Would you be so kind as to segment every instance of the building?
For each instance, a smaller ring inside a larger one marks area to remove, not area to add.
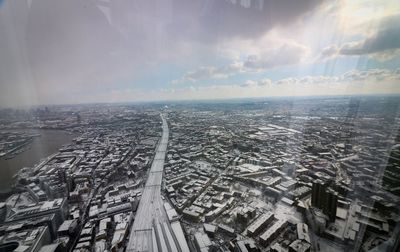
[[[274,217],[274,215],[272,212],[268,212],[263,214],[252,223],[247,229],[247,234],[250,236],[255,236],[259,234],[269,223],[271,223]]]
[[[237,241],[234,248],[234,252],[259,252],[260,250],[256,245],[254,241],[255,240],[250,239],[246,239],[246,240]]]
[[[325,193],[325,198],[322,209],[323,211],[328,217],[331,222],[334,222],[336,218],[337,208],[338,197],[338,193],[336,192],[332,189],[327,189]]]
[[[8,232],[0,236],[0,251],[26,251],[37,252],[45,245],[49,244],[51,241],[51,239],[48,227],[44,226],[39,226],[41,227],[36,227],[28,228],[21,230],[12,230],[13,226],[8,229]]]
[[[298,223],[296,227],[297,233],[297,237],[299,240],[303,240],[309,243],[311,243],[309,232],[308,225],[304,223]]]
[[[324,193],[326,189],[326,187],[323,181],[319,180],[317,180],[312,183],[312,195],[311,202],[312,206],[319,208],[322,204],[322,200],[324,197]]]
[[[338,194],[333,189],[329,188],[327,188],[326,184],[320,180],[317,180],[313,182],[312,187],[312,196],[311,200],[312,206],[318,208],[322,210],[324,214],[328,216],[329,221],[333,222],[336,218],[337,205],[338,199]]]
[[[303,240],[298,240],[300,239],[293,241],[289,246],[289,252],[309,252],[311,248],[311,244]]]
[[[288,224],[289,223],[285,220],[279,220],[276,222],[263,233],[260,237],[260,241],[263,246],[265,246],[269,245],[272,241],[278,237],[281,232]]]
[[[202,233],[196,233],[194,236],[195,244],[198,251],[202,252],[206,252],[211,250],[212,244],[209,238],[206,234]]]

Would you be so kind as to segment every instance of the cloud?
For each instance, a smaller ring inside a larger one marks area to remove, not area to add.
[[[257,81],[249,80],[247,80],[247,81],[239,86],[247,88],[256,87],[257,85]]]
[[[307,55],[309,51],[308,47],[295,43],[287,43],[280,46],[280,47],[268,50],[259,55],[249,55],[244,62],[244,67],[248,69],[252,69],[263,70],[270,69],[276,67],[297,64],[301,62]]]
[[[400,25],[399,27],[400,19],[400,15],[388,17],[381,21],[381,25],[376,33],[362,41],[353,43],[345,44],[340,50],[340,54],[351,55],[370,54],[386,52],[396,50],[400,48]]]
[[[300,92],[306,95],[317,95],[321,94],[328,95],[331,93],[332,95],[336,94],[340,91],[347,90],[352,90],[352,93],[357,93],[357,87],[362,94],[362,89],[374,87],[374,91],[379,92],[391,90],[395,92],[400,92],[400,69],[391,70],[385,69],[378,69],[358,70],[354,69],[337,76],[331,76],[321,75],[297,77],[292,77],[284,78],[273,81],[271,79],[249,80],[239,84],[228,85],[230,87],[240,88],[243,90],[252,90],[262,92],[273,90],[275,95],[281,95],[286,96],[285,92],[291,91]],[[252,94],[256,96],[257,92]],[[219,85],[222,86],[228,86],[226,85]]]
[[[330,45],[330,46],[323,48],[323,49],[321,53],[322,58],[328,58],[332,57],[337,56],[337,55],[339,51],[339,47],[338,49],[337,45]]]
[[[352,84],[366,82],[371,82],[380,83],[388,81],[393,81],[395,82],[400,80],[400,69],[391,70],[387,69],[380,69],[358,70],[355,69],[338,76],[324,76],[322,75],[318,76],[314,76],[294,77],[281,79],[272,83],[275,85],[320,85],[343,84]]]
[[[182,69],[193,69],[171,83],[193,83],[200,80],[217,79],[228,82],[235,74],[269,71],[271,78],[276,77],[273,72],[277,67],[296,66],[278,72],[279,77],[283,73],[303,72],[304,62],[309,63],[309,52],[318,51],[321,45],[335,44],[322,50],[323,57],[366,55],[384,60],[399,55],[399,16],[386,17],[398,11],[398,2],[389,5],[374,1],[363,1],[331,2],[312,0],[220,0],[193,1],[183,0],[157,0],[135,1],[128,0],[58,1],[51,0],[29,1],[3,1],[0,11],[0,105],[95,101],[95,97],[105,101],[110,90],[123,90],[129,87],[131,95],[146,96],[154,89],[159,90],[162,86],[151,82],[166,83]],[[301,78],[286,78],[273,82],[269,80],[233,85],[238,90],[250,89],[257,90],[290,83],[298,86],[332,82],[341,83],[338,79],[345,77],[308,76]],[[347,78],[354,83],[374,78],[371,74],[349,73]],[[375,73],[378,78],[394,78],[392,73]],[[320,11],[325,6],[334,9],[332,16]],[[350,38],[362,38],[345,44],[336,43],[338,38],[348,42]],[[343,22],[350,25],[351,33],[344,33]],[[342,22],[338,21],[338,12],[344,12]],[[120,92],[115,91],[114,100],[121,96]],[[226,96],[230,95],[229,88],[225,86]],[[367,6],[367,12],[358,5]],[[361,29],[352,29],[362,23]],[[220,62],[229,62],[225,66]],[[152,98],[158,99],[155,93]],[[182,86],[174,86],[177,90]]]
[[[1,88],[0,93],[18,97],[21,89],[29,90],[33,89],[37,95],[37,102],[46,103],[51,96],[63,95],[72,89],[98,88],[103,90],[107,86],[114,86],[118,83],[137,78],[143,72],[149,72],[161,65],[172,62],[183,65],[192,59],[201,65],[213,55],[222,41],[229,41],[235,38],[256,39],[275,27],[290,24],[316,8],[323,1],[313,0],[300,0],[294,1],[278,0],[236,1],[213,0],[203,1],[171,0],[156,0],[136,1],[126,0],[104,1],[99,0],[89,1],[70,0],[66,1],[42,0],[38,1],[4,1],[0,9],[0,76]],[[224,78],[231,71],[227,69],[202,69],[204,75]],[[26,97],[21,96],[17,102],[27,102]],[[1,95],[0,103],[4,104],[7,97]],[[194,72],[192,78],[196,79]]]
[[[182,78],[172,81],[171,84],[176,84],[188,82],[195,82],[199,80],[210,79],[219,79],[226,78],[241,73],[258,72],[278,67],[297,64],[305,60],[309,52],[309,48],[303,45],[301,45],[292,41],[285,41],[283,45],[273,48],[264,48],[258,49],[259,54],[254,54],[248,55],[244,61],[238,61],[226,66],[218,67],[209,66],[207,67],[202,67],[194,71],[191,71],[185,74]]]
[[[264,87],[268,87],[272,85],[272,81],[269,79],[262,79],[257,81],[253,80],[248,80],[244,83],[239,86],[246,88]]]
[[[376,58],[380,60],[387,60],[400,55],[400,15],[396,15],[392,16],[383,18],[380,22],[379,28],[374,32],[363,39],[358,41],[354,41],[345,43],[339,47],[335,45],[331,45],[323,49],[321,53],[322,57],[332,57],[340,55],[348,56],[352,56],[369,55]]]
[[[354,70],[347,72],[340,77],[337,81],[342,82],[351,82],[374,81],[380,83],[378,82],[389,81],[399,81],[400,79],[400,69],[393,70],[385,69],[369,69],[371,70],[362,71],[358,70]]]
[[[188,20],[181,20],[187,22],[180,22],[181,31],[186,35],[193,36],[198,39],[205,40],[209,39],[211,40],[236,37],[249,38],[253,39],[263,35],[267,31],[275,27],[289,24],[297,20],[305,14],[313,10],[325,1],[317,0],[299,0],[295,1],[287,0],[266,0],[244,1],[240,0],[236,1],[227,0],[193,1],[179,0],[174,2],[176,9],[180,9],[184,14],[183,18]],[[193,21],[196,25],[193,31]]]
[[[391,94],[400,93],[400,69],[391,70],[385,69],[379,69],[357,70],[355,69],[337,76],[327,76],[323,75],[295,77],[284,78],[273,81],[269,79],[253,80],[248,80],[243,83],[231,83],[208,86],[197,86],[195,88],[186,85],[176,88],[173,93],[169,92],[165,92],[159,95],[168,99],[214,99],[229,98],[252,97],[287,96],[337,95],[366,94]]]
[[[174,80],[170,83],[174,84],[177,84],[191,82],[195,82],[200,80],[209,79],[224,79],[229,77],[242,71],[243,67],[242,63],[238,62],[231,64],[227,66],[219,67],[214,67],[210,66],[206,67],[201,67],[195,71],[191,71],[185,74],[182,78],[175,80]]]
[[[257,82],[258,86],[270,86],[272,83],[273,82],[269,79],[264,79],[260,80]]]
[[[160,100],[186,100],[240,98],[253,97],[289,96],[336,95],[367,94],[391,94],[400,93],[400,69],[395,70],[379,69],[371,69],[369,70],[352,70],[338,76],[309,76],[285,78],[273,81],[269,79],[253,80],[248,80],[243,83],[228,83],[206,86],[194,85],[196,86],[184,85],[165,88],[160,90],[145,91],[137,89],[114,90],[97,94],[83,93],[78,95],[77,99],[85,99],[91,102],[143,101]]]

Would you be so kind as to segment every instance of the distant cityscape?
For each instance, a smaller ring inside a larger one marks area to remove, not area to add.
[[[343,96],[242,99],[189,102],[162,102],[127,104],[54,105],[0,110],[0,172],[2,184],[0,211],[0,252],[7,251],[61,252],[137,251],[184,252],[188,251],[277,252],[338,251],[400,251],[400,96]],[[24,155],[25,162],[17,162]]]

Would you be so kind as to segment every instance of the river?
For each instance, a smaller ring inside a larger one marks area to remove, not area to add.
[[[35,137],[30,145],[27,146],[30,148],[11,159],[0,158],[0,192],[4,193],[9,191],[13,183],[13,177],[21,168],[26,167],[32,167],[36,164],[38,164],[40,160],[56,152],[64,145],[70,143],[76,135],[70,133],[66,131],[58,130],[24,130],[42,135],[39,137]]]

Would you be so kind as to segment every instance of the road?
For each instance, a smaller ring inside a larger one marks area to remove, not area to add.
[[[154,231],[152,231],[153,223],[161,223],[168,222],[168,218],[165,211],[161,197],[161,188],[163,171],[165,158],[169,136],[169,131],[167,123],[164,117],[161,114],[162,122],[162,136],[157,147],[155,156],[153,161],[151,167],[139,205],[131,231],[129,241],[126,252],[147,251],[154,251],[158,249],[153,247]]]

